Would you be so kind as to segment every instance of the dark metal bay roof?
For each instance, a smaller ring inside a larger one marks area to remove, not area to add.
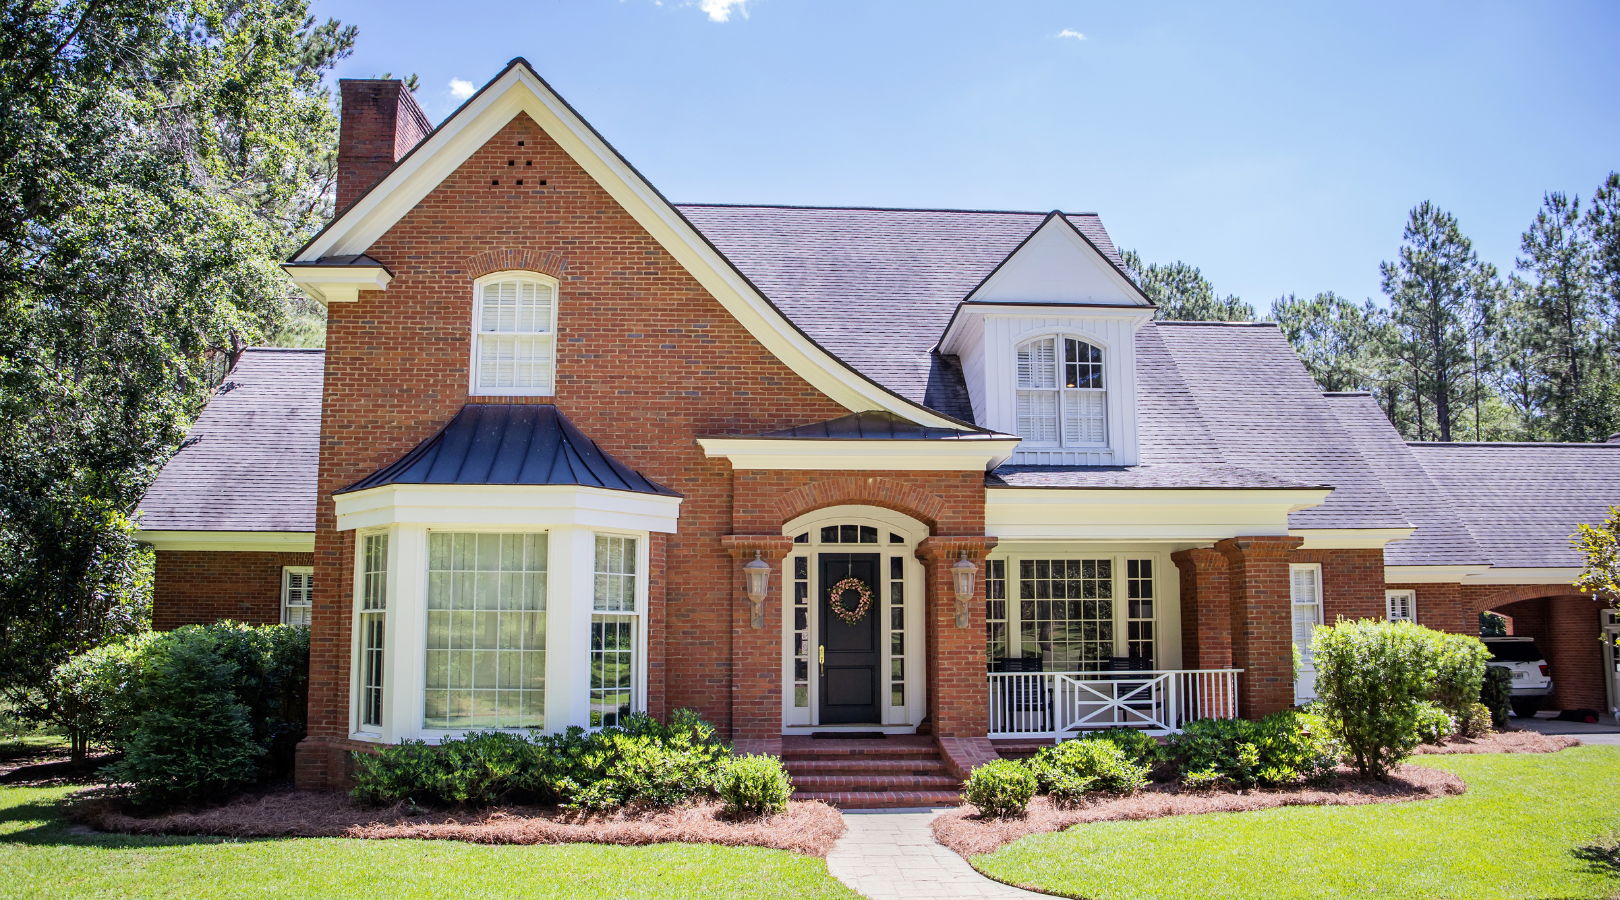
[[[930,440],[983,439],[995,436],[983,432],[918,425],[888,411],[864,411],[821,422],[749,436],[755,438],[790,439],[889,440]]]
[[[647,478],[605,452],[553,406],[533,404],[467,404],[446,425],[398,461],[335,493],[346,493],[395,484],[573,485],[679,497],[676,492]]]

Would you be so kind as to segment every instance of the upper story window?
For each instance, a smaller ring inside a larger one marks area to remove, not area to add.
[[[1032,340],[1019,346],[1017,352],[1017,433],[1032,445],[1066,447],[1106,444],[1106,393],[1104,385],[1102,350],[1081,339],[1051,336]]]
[[[555,334],[557,286],[553,280],[538,275],[502,273],[477,282],[474,321],[474,381],[472,393],[480,395],[550,395],[554,393],[555,373]]]

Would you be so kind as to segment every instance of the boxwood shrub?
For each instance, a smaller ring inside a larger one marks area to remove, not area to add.
[[[1184,784],[1202,788],[1226,782],[1242,788],[1255,785],[1286,786],[1302,781],[1314,784],[1330,776],[1340,757],[1340,749],[1325,718],[1316,711],[1283,710],[1256,721],[1237,719],[1205,719],[1188,723],[1181,734],[1173,736],[1164,750]]]
[[[1067,741],[1041,750],[1026,763],[1036,780],[1038,790],[1050,794],[1060,803],[1069,802],[1090,791],[1130,794],[1139,790],[1146,784],[1149,767],[1138,763],[1126,754],[1115,741],[1105,737],[1094,737]]]
[[[1037,790],[1036,778],[1029,768],[1018,762],[1006,759],[997,759],[974,768],[964,786],[962,793],[964,799],[979,809],[982,815],[989,817],[1002,817],[1022,815]]]
[[[771,814],[785,811],[793,790],[792,783],[779,758],[771,755],[750,755],[733,758],[725,763],[720,773],[718,790],[726,805],[726,812],[734,816]]]

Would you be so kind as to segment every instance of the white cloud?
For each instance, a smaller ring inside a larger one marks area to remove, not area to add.
[[[1056,35],[1059,38],[1073,38],[1082,41],[1086,40],[1085,35],[1077,31],[1070,29],[1065,29]]]
[[[475,85],[468,81],[460,79],[451,79],[449,83],[449,88],[452,96],[458,99],[464,99],[471,96],[476,90]]]
[[[745,6],[746,0],[700,0],[699,7],[713,22],[724,22],[729,21],[733,7],[747,19],[747,12]]]

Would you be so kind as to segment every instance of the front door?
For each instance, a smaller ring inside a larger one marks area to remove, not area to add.
[[[882,610],[879,573],[880,554],[870,553],[821,553],[818,558],[819,591],[820,675],[820,720],[821,724],[881,723],[879,699],[881,649],[879,624]],[[864,584],[872,599],[868,607],[854,622],[846,621],[860,605],[860,592],[852,588],[843,589],[837,598],[829,597],[829,591],[851,577]],[[843,616],[833,609],[834,602],[846,610]]]

